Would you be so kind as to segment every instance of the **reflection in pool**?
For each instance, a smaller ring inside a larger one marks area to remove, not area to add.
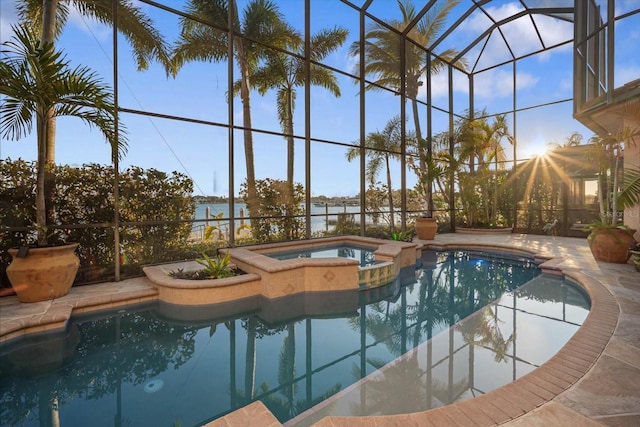
[[[187,309],[186,313],[199,318],[195,321],[177,320],[177,310],[158,304],[129,307],[125,310],[75,317],[66,334],[26,340],[0,348],[0,425],[50,425],[57,418],[62,426],[91,425],[173,426],[197,425],[218,418],[254,400],[262,400],[280,421],[292,425],[309,425],[327,414],[356,415],[404,413],[429,409],[479,395],[527,374],[555,354],[578,328],[588,314],[589,302],[580,289],[559,279],[541,275],[533,262],[457,251],[424,254],[414,280],[353,294],[341,294],[323,305],[316,294],[305,300],[252,301],[201,310]],[[313,315],[301,317],[299,307],[313,300]]]

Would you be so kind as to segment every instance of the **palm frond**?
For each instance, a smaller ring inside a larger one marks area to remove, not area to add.
[[[622,186],[617,200],[619,209],[629,208],[640,204],[640,169],[625,168]]]
[[[120,127],[119,137],[115,138],[116,113],[110,88],[89,68],[81,66],[72,69],[62,51],[56,50],[51,42],[41,47],[37,35],[28,25],[13,26],[14,38],[2,44],[2,54],[6,59],[0,67],[0,94],[5,95],[5,101],[0,107],[3,119],[0,128],[2,136],[11,139],[18,140],[32,131],[34,115],[53,110],[55,116],[74,116],[99,129],[111,145],[114,157],[123,155],[127,147],[124,128]]]

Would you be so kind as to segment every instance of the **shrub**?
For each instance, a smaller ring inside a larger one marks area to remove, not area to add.
[[[202,252],[204,248],[191,249],[187,243],[191,230],[191,222],[195,208],[192,198],[192,181],[184,175],[174,172],[170,174],[153,169],[146,170],[138,167],[131,167],[119,173],[121,254],[116,254],[114,248],[114,207],[113,186],[114,172],[113,167],[96,164],[86,164],[79,167],[55,166],[56,183],[49,197],[53,204],[49,224],[59,240],[79,243],[78,253],[81,263],[76,283],[112,279],[116,259],[120,260],[123,276],[139,275],[143,264],[191,258]],[[9,286],[4,272],[12,260],[5,249],[32,243],[35,231],[35,162],[0,160],[0,221],[4,226],[0,243],[0,264],[3,286]]]
[[[300,217],[304,214],[303,204],[305,193],[302,185],[298,183],[293,185],[293,194],[291,194],[291,187],[287,181],[268,178],[256,181],[256,191],[258,206],[252,206],[247,202],[247,206],[251,216],[251,229],[254,239],[260,242],[282,240],[296,240],[304,238],[304,218]],[[242,183],[241,196],[244,200],[249,200],[246,183]]]

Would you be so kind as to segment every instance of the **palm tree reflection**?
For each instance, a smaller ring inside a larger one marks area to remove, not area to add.
[[[368,369],[354,365],[351,373],[357,381],[370,374],[361,386],[360,399],[350,401],[350,415],[362,415],[406,413],[434,408],[476,395],[478,391],[474,384],[474,362],[476,347],[490,352],[496,363],[507,362],[514,347],[516,335],[514,331],[506,337],[501,326],[505,321],[498,317],[498,304],[487,305],[506,290],[520,284],[511,275],[511,268],[507,265],[483,263],[472,255],[454,253],[441,256],[434,268],[424,268],[418,275],[415,283],[403,289],[395,301],[380,302],[360,308],[366,315],[350,319],[351,328],[362,328],[374,342],[383,344],[390,353],[389,358],[365,357]],[[503,283],[496,290],[483,285],[489,279]],[[406,351],[406,338],[411,341],[410,350]],[[414,297],[406,298],[407,289]],[[460,363],[465,357],[469,363]]]
[[[505,339],[499,326],[500,321],[497,314],[497,307],[487,306],[477,315],[472,316],[457,326],[457,330],[460,331],[465,342],[470,345],[483,347],[492,351],[495,362],[506,362],[509,348],[514,342],[516,337],[515,332],[511,334],[508,338]]]

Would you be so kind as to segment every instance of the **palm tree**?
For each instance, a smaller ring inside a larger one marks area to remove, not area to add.
[[[397,0],[402,16],[401,20],[394,19],[386,21],[386,26],[373,21],[366,31],[364,44],[361,46],[359,41],[353,43],[350,49],[350,54],[359,57],[361,49],[364,49],[366,63],[364,69],[367,76],[377,76],[377,80],[367,85],[365,90],[382,90],[381,87],[391,88],[397,92],[403,92],[411,102],[416,136],[421,152],[429,150],[422,135],[417,102],[419,89],[428,73],[436,74],[445,68],[459,53],[453,49],[448,49],[429,59],[429,54],[420,47],[430,46],[440,35],[445,27],[447,17],[451,10],[458,4],[460,0],[452,0],[431,8],[410,30],[406,36],[416,43],[405,43],[400,35],[417,18],[417,10],[410,0]],[[428,189],[426,196],[429,205],[428,210],[432,210],[431,190],[430,183],[420,187]],[[424,162],[425,156],[420,156],[420,170],[426,172],[427,163]],[[466,61],[460,60],[457,65],[466,68]],[[354,71],[359,74],[360,65],[358,60]],[[426,176],[419,176],[419,180],[426,180]],[[400,55],[404,50],[404,58]],[[404,77],[404,87],[401,83]]]
[[[573,130],[569,136],[565,138],[564,143],[560,143],[556,142],[547,143],[547,149],[554,150],[559,148],[574,147],[581,145],[583,137],[579,132]]]
[[[60,35],[69,15],[69,8],[72,4],[81,14],[92,18],[103,24],[112,24],[114,20],[112,3],[108,1],[84,0],[70,0],[61,2],[57,0],[24,0],[17,3],[17,11],[21,22],[30,26],[39,39],[41,48],[48,43],[54,43],[56,38]],[[151,19],[145,15],[138,6],[129,0],[117,0],[118,29],[125,37],[133,47],[133,53],[138,65],[138,70],[143,70],[148,68],[150,62],[157,58],[168,70],[169,62],[169,57],[166,43]],[[48,119],[48,127],[46,161],[53,164],[55,160],[55,113],[50,111]]]
[[[369,159],[366,168],[366,178],[372,188],[375,184],[376,178],[384,165],[386,172],[387,193],[390,215],[390,224],[391,230],[394,230],[393,192],[390,169],[390,160],[393,158],[399,158],[401,141],[402,137],[401,132],[401,120],[399,116],[395,116],[388,121],[382,132],[372,132],[368,134],[365,140],[365,148],[369,149],[366,154]],[[350,162],[360,156],[360,146],[354,146],[349,148],[346,154],[346,158]]]
[[[635,140],[640,137],[640,127],[633,128],[628,126],[613,134],[605,137],[595,136],[590,139],[589,160],[595,164],[598,170],[598,198],[600,213],[600,222],[605,226],[617,227],[619,219],[618,212],[627,208],[632,207],[640,203],[640,170],[631,167],[623,168],[623,164],[625,148],[635,144]],[[635,109],[640,113],[640,108]]]
[[[224,61],[228,59],[229,43],[233,45],[233,54],[240,72],[240,94],[243,110],[244,145],[247,182],[247,206],[252,217],[257,205],[250,99],[250,91],[253,86],[253,75],[257,68],[259,61],[270,53],[267,46],[279,46],[287,43],[286,38],[292,35],[290,29],[285,23],[276,3],[269,0],[252,0],[244,7],[242,23],[239,18],[236,2],[232,2],[233,10],[229,10],[229,0],[190,0],[186,6],[186,13],[198,19],[181,18],[181,32],[174,48],[172,62],[172,74],[176,76],[178,71],[187,61]],[[229,29],[234,30],[234,36],[229,40]],[[232,22],[228,22],[230,11]]]
[[[296,92],[296,87],[304,86],[306,81],[305,50],[303,41],[299,33],[292,31],[292,38],[284,41],[289,45],[282,46],[293,54],[287,54],[280,52],[270,54],[264,65],[257,69],[253,75],[253,83],[262,96],[270,89],[277,89],[277,105],[278,117],[287,142],[287,181],[293,186],[294,163],[293,112],[295,108]],[[329,69],[318,65],[313,62],[320,62],[328,55],[336,50],[345,41],[349,31],[338,27],[331,29],[324,29],[310,38],[309,60],[313,61],[310,65],[309,80],[310,84],[325,88],[335,96],[340,98],[341,92],[335,74]],[[234,92],[240,89],[240,82],[235,83]]]
[[[492,201],[492,208],[490,213],[486,212],[485,214],[489,219],[490,223],[495,224],[497,212],[498,186],[498,169],[504,169],[506,158],[505,150],[500,143],[505,137],[509,143],[513,145],[513,137],[510,135],[506,118],[506,114],[500,114],[495,117],[494,121],[490,125],[487,120],[473,121],[472,124],[476,139],[488,156],[486,164],[486,168],[492,159],[494,163],[494,189]],[[484,208],[488,210],[488,203]]]
[[[502,140],[506,138],[509,143],[513,144],[513,137],[510,135],[505,113],[496,116],[490,124],[485,111],[474,114],[479,118],[465,119],[459,124],[458,152],[460,160],[467,160],[469,167],[468,176],[461,178],[461,195],[466,195],[465,211],[468,215],[468,219],[471,224],[477,223],[476,212],[477,205],[470,202],[477,199],[476,185],[480,185],[480,196],[486,196],[489,192],[486,186],[488,176],[490,172],[489,167],[493,161],[494,166],[495,182],[491,208],[487,202],[481,203],[484,218],[494,224],[497,212],[498,180],[497,170],[504,169],[506,158],[505,151],[501,144]]]
[[[408,140],[406,145],[407,153],[407,167],[411,169],[420,178],[416,184],[416,193],[423,198],[427,195],[432,193],[435,185],[439,197],[445,206],[449,206],[449,193],[448,193],[450,172],[458,167],[459,162],[456,157],[449,154],[449,131],[439,133],[431,137],[428,142],[431,146],[431,154],[423,151],[414,137]],[[429,213],[436,207],[423,200],[421,206],[430,206]]]
[[[100,130],[112,147],[112,155],[114,160],[126,150],[126,140],[122,125],[116,133],[116,112],[111,91],[97,76],[86,67],[70,68],[65,56],[49,42],[41,46],[35,33],[26,25],[12,27],[15,34],[12,40],[3,43],[3,62],[0,62],[0,94],[6,97],[0,107],[0,135],[9,139],[18,140],[31,131],[35,115],[38,147],[36,205],[36,216],[38,245],[47,245],[47,223],[44,185],[45,181],[47,142],[46,136],[50,118],[49,112],[56,116],[73,116]]]

